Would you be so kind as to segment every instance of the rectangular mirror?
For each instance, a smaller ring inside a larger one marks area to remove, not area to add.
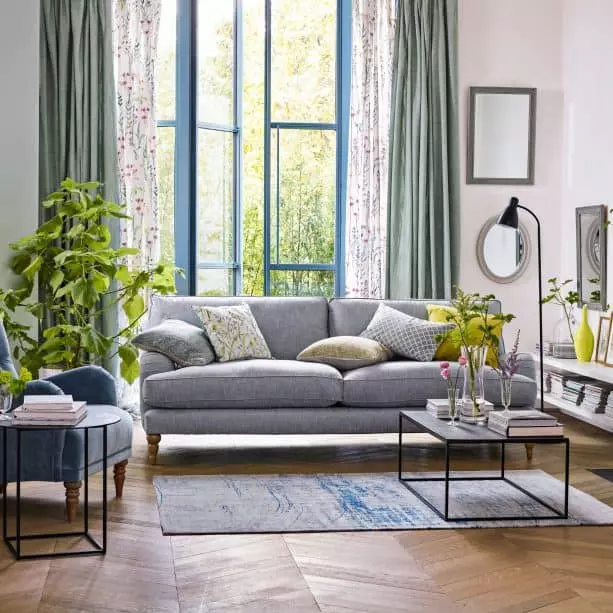
[[[499,184],[503,185],[534,184],[535,131],[536,125],[536,88],[471,87],[469,98],[469,118],[467,164],[467,184]]]
[[[588,308],[598,310],[606,310],[606,287],[607,233],[606,229],[607,215],[607,208],[603,205],[576,208],[576,239],[577,261],[577,289],[580,305],[588,305]]]

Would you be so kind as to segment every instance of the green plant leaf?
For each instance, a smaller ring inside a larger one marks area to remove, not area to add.
[[[49,285],[55,295],[57,290],[63,281],[65,277],[64,273],[60,270],[55,270],[51,276],[49,281]]]
[[[25,278],[29,280],[33,280],[40,269],[43,263],[43,258],[40,256],[36,256],[30,263],[22,272],[22,274]]]
[[[122,306],[123,310],[127,317],[130,324],[136,321],[145,311],[145,305],[144,300],[142,296],[137,294],[125,301]]]

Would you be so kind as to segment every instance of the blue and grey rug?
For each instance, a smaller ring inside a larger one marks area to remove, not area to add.
[[[402,485],[394,473],[368,474],[258,475],[154,477],[154,482],[163,534],[220,534],[390,530],[571,525],[592,525],[613,524],[613,508],[578,490],[571,487],[569,501],[569,519],[551,520],[473,521],[445,522]],[[551,512],[511,486],[501,481],[461,481],[450,484],[450,513],[455,516],[546,515]],[[561,508],[563,497],[563,482],[539,470],[507,471],[507,476],[556,508]],[[442,509],[443,483],[419,483],[419,492]]]

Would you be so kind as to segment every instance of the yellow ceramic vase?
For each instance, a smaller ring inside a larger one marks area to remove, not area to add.
[[[594,347],[594,336],[588,323],[588,318],[587,305],[583,305],[582,311],[581,322],[574,336],[574,346],[578,362],[590,362],[591,360]]]

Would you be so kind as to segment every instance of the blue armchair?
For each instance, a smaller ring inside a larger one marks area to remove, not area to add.
[[[90,431],[88,459],[84,458],[83,430],[62,430],[32,431],[23,436],[21,471],[21,481],[42,481],[63,482],[66,490],[66,515],[70,522],[76,518],[82,481],[86,469],[90,475],[102,470],[102,433],[99,429]],[[26,394],[71,394],[75,399],[88,402],[88,412],[98,411],[117,414],[121,421],[108,427],[107,463],[114,465],[114,477],[116,497],[122,496],[127,464],[132,451],[132,417],[117,406],[115,378],[99,366],[84,366],[48,378],[27,383]],[[15,373],[5,330],[0,320],[0,370],[8,370]],[[15,432],[8,431],[8,444],[7,473],[9,483],[16,480],[15,454],[10,452],[15,444]],[[0,476],[3,469],[3,444],[0,436]],[[0,492],[4,486],[0,483]]]

